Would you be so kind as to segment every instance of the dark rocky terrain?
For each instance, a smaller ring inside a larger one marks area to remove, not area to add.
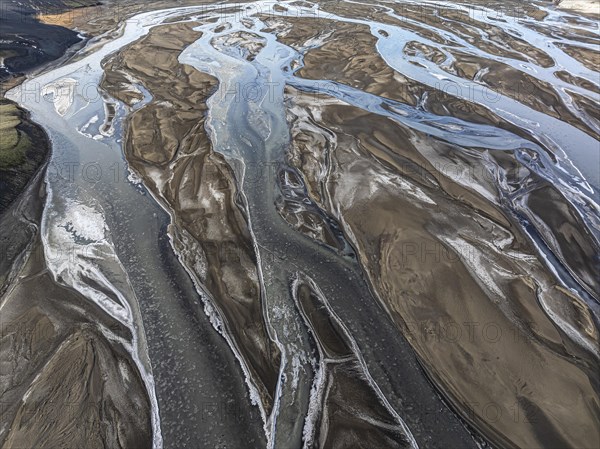
[[[0,59],[2,63],[0,67],[0,81],[5,81],[13,76],[17,76],[39,67],[62,56],[71,46],[83,40],[77,32],[60,26],[41,23],[37,18],[37,14],[57,14],[73,9],[92,5],[98,3],[92,0],[70,1],[31,1],[18,2],[11,0],[1,0],[0,5]]]

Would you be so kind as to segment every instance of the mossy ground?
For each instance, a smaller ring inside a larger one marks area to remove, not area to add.
[[[0,168],[5,169],[19,166],[25,162],[27,152],[31,146],[31,141],[28,135],[18,128],[21,124],[23,114],[21,110],[14,104],[3,101],[0,104]]]
[[[5,99],[0,99],[0,214],[16,198],[25,187],[31,178],[46,159],[50,147],[47,137],[42,128],[30,121],[28,113],[12,101]]]

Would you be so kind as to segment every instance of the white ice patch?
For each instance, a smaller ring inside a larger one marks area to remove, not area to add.
[[[45,85],[42,89],[42,96],[52,95],[53,99],[52,100],[56,111],[60,116],[64,116],[73,103],[75,96],[75,92],[78,81],[71,78],[63,78]]]
[[[91,134],[87,132],[89,127],[94,124],[98,122],[99,118],[100,117],[96,114],[96,115],[92,116],[82,127],[78,129],[78,132],[86,137],[91,138],[93,138]]]
[[[74,237],[96,242],[104,240],[108,229],[104,221],[104,217],[95,210],[88,206],[81,204],[77,204],[69,209],[66,219],[65,229],[69,230]]]
[[[125,273],[108,235],[108,228],[105,222],[104,216],[100,210],[68,199],[65,204],[57,204],[49,215],[44,217],[43,234],[45,257],[49,269],[54,279],[73,288],[95,303],[108,314],[127,326],[132,327],[132,311],[127,298],[104,273]],[[53,192],[49,190],[49,202],[52,202]],[[119,279],[119,284],[127,285],[128,281]],[[110,291],[110,298],[106,293]]]
[[[136,173],[128,166],[128,173],[127,177],[128,181],[135,185],[141,185],[144,183],[143,182],[139,175]]]

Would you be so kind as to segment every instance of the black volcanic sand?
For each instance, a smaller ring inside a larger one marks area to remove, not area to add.
[[[5,68],[0,69],[0,82],[7,80],[12,76],[27,72],[41,66],[62,56],[69,47],[81,41],[78,33],[64,27],[42,23],[37,20],[36,15],[41,12],[46,13],[61,13],[77,7],[89,6],[98,3],[94,1],[63,2],[35,1],[29,1],[16,3],[3,1],[1,5],[2,11],[0,18],[0,58],[3,58]]]
[[[396,448],[407,448],[411,447],[401,422],[391,409],[387,407],[376,390],[360,356],[354,350],[355,343],[339,319],[334,315],[322,296],[308,280],[298,279],[297,284],[292,286],[292,294],[304,320],[311,332],[317,351],[319,368],[317,395],[320,407],[318,415],[314,417],[316,429],[314,439],[316,447],[341,449],[351,447]]]

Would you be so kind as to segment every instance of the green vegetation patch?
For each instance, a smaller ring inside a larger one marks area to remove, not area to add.
[[[2,103],[0,106],[0,169],[4,169],[14,167],[22,164],[25,160],[26,153],[31,145],[31,141],[27,135],[17,128],[21,123],[22,112],[13,103]]]

